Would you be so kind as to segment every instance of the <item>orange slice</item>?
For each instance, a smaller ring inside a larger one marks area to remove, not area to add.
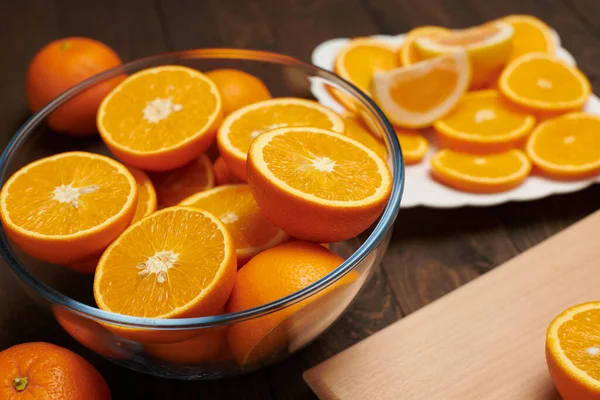
[[[385,207],[391,191],[391,175],[384,161],[376,153],[360,143],[335,132],[317,128],[297,127],[275,129],[260,136],[253,142],[249,154],[248,172],[249,184],[262,212],[273,222],[292,236],[300,239],[323,243],[335,242],[348,239],[357,235],[374,223]]]
[[[110,245],[101,258],[96,270],[94,281],[94,297],[100,309],[126,315],[154,318],[178,318],[195,317],[214,314],[224,306],[234,283],[236,270],[235,248],[225,225],[217,218],[208,212],[188,207],[172,207],[157,212],[132,225]]]
[[[414,42],[417,38],[424,37],[440,37],[451,33],[451,30],[442,27],[434,26],[422,26],[413,29],[406,34],[399,50],[398,51],[398,58],[401,66],[408,66],[423,60],[423,59],[419,51],[416,47]]]
[[[208,149],[215,136],[217,126],[220,120],[222,111],[222,101],[216,85],[203,74],[193,69],[181,66],[161,66],[141,71],[130,76],[115,88],[102,102],[98,110],[97,123],[101,137],[113,154],[126,163],[139,168],[154,171],[163,171],[183,166]]]
[[[150,177],[154,185],[158,199],[158,207],[163,208],[175,205],[187,197],[191,195],[214,187],[215,179],[210,159],[206,155],[202,154],[189,164],[174,170],[164,172],[152,173]]]
[[[440,136],[445,146],[458,150],[469,152],[494,152],[503,151],[523,144],[526,137],[536,123],[534,117],[518,109],[502,98],[496,90],[486,90],[466,94],[449,114],[434,123],[434,127]]]
[[[141,170],[129,166],[128,169],[134,177],[136,181],[138,189],[138,198],[136,210],[131,223],[134,223],[157,210],[157,196],[154,187],[147,174]]]
[[[600,116],[584,113],[571,113],[548,120],[539,125],[532,133],[527,143],[526,150],[533,163],[548,176],[557,179],[579,179],[591,177],[600,173]]]
[[[403,127],[416,128],[428,126],[447,113],[453,107],[468,88],[470,79],[470,70],[468,58],[464,51],[459,51],[430,60],[424,61],[405,67],[386,72],[376,72],[373,78],[373,96],[386,115],[394,125]]]
[[[595,400],[600,398],[600,370],[598,366],[598,359],[600,352],[600,302],[589,302],[569,308],[556,317],[548,327],[546,335],[546,358],[549,371],[553,381],[562,398],[566,400]]]
[[[353,117],[344,117],[345,128],[344,135],[365,145],[378,154],[382,159],[387,160],[387,151],[385,145],[379,140],[374,137],[364,126],[359,120]]]
[[[38,160],[22,168],[9,178],[0,192],[1,214],[2,223],[8,237],[27,254],[45,261],[58,264],[63,264],[79,260],[99,252],[118,236],[129,224],[134,214],[137,202],[137,186],[134,177],[123,165],[105,156],[83,152],[68,152]]]
[[[458,152],[448,149],[444,149],[437,152],[431,159],[432,173],[437,180],[446,185],[462,191],[478,193],[493,193],[507,191],[520,185],[530,173],[531,163],[522,151],[514,149],[501,153],[485,155],[477,155]]]
[[[221,186],[193,195],[182,201],[180,205],[203,209],[217,216],[227,227],[235,245],[238,262],[238,266],[245,264],[251,257],[266,249],[287,241],[288,237],[285,232],[273,225],[261,212],[248,185],[244,184]]]
[[[231,173],[224,160],[220,155],[213,164],[213,168],[215,179],[215,186],[219,186],[228,184],[239,183],[240,181]]]
[[[415,40],[416,45],[423,58],[430,58],[464,49],[468,53],[472,68],[472,74],[471,87],[479,87],[486,83],[501,70],[508,60],[512,50],[512,39],[514,31],[510,24],[500,21],[494,21],[479,26],[461,30],[456,30],[447,35],[436,37],[422,37]]]
[[[248,150],[252,141],[260,134],[271,129],[292,126],[309,126],[327,129],[340,132],[344,132],[344,124],[342,118],[337,114],[316,102],[297,98],[278,98],[257,103],[244,107],[229,115],[223,122],[219,129],[217,140],[220,153],[233,175],[242,181],[246,181],[246,162]]]
[[[395,131],[401,146],[403,156],[405,164],[415,164],[420,162],[425,156],[429,148],[429,142],[421,135],[418,132],[409,130],[402,130],[396,129]]]
[[[530,15],[511,15],[501,18],[501,21],[508,23],[513,27],[514,33],[512,43],[512,51],[509,60],[515,59],[524,54],[535,52],[541,52],[553,54],[556,50],[556,43],[551,33],[551,29],[547,24],[535,17]]]
[[[522,56],[511,62],[502,73],[499,80],[499,88],[503,95],[518,105],[534,112],[551,113],[560,113],[581,108],[587,100],[591,92],[591,86],[589,81],[581,71],[553,55],[542,53],[530,53]]]

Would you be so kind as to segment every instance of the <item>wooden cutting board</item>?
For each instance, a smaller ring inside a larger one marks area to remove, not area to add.
[[[304,378],[320,399],[434,400],[475,399],[547,400],[560,398],[554,388],[546,368],[544,352],[545,331],[551,320],[565,308],[582,302],[600,299],[600,210],[590,216],[480,277],[304,373]]]

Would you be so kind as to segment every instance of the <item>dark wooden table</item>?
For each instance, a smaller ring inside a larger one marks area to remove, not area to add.
[[[544,19],[558,31],[566,48],[573,54],[599,94],[600,86],[600,2],[596,0],[238,0],[172,0],[138,1],[116,0],[0,0],[0,17],[0,144],[2,149],[28,115],[24,92],[24,75],[29,61],[36,51],[48,42],[59,37],[78,35],[96,38],[112,46],[125,61],[169,50],[219,46],[264,49],[282,52],[307,60],[316,45],[330,38],[378,34],[398,34],[416,26],[429,24],[460,28],[512,13],[530,13]],[[491,269],[597,209],[600,204],[600,186],[596,185],[578,193],[552,197],[528,203],[514,203],[488,208],[465,208],[450,210],[416,208],[401,210],[387,255],[368,286],[341,320],[312,345],[280,364],[246,376],[228,380],[205,382],[170,381],[142,375],[114,365],[93,354],[66,335],[53,320],[38,312],[37,306],[27,297],[6,268],[0,268],[0,349],[26,341],[48,341],[71,348],[91,361],[107,379],[115,399],[310,399],[315,397],[300,378],[303,371]]]

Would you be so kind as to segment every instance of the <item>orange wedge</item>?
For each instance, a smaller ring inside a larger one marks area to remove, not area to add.
[[[97,114],[97,124],[101,137],[113,154],[126,163],[145,170],[160,171],[176,168],[186,164],[208,149],[215,136],[222,112],[222,101],[216,85],[203,74],[193,69],[181,66],[161,66],[141,71],[130,76],[121,83],[102,101]]]
[[[391,175],[384,161],[376,153],[360,143],[335,132],[317,128],[298,127],[274,129],[259,136],[250,147],[248,167],[248,182],[262,212],[273,222],[291,236],[301,239],[322,243],[338,242],[356,236],[374,223],[385,207],[391,191]]]
[[[371,83],[374,72],[379,71],[387,71],[395,68],[399,66],[395,48],[388,44],[379,40],[371,38],[357,38],[350,41],[338,54],[335,61],[334,68],[335,73],[352,83],[360,89],[367,93],[370,93]],[[354,99],[348,95],[334,88],[329,88],[334,97],[348,110],[356,112],[357,106]]]
[[[273,225],[261,212],[247,183],[236,185],[226,185],[218,187],[193,195],[182,201],[180,205],[203,209],[217,216],[227,227],[235,245],[238,262],[238,266],[245,264],[251,257],[266,249],[287,241],[288,237],[285,232]]]
[[[365,145],[378,154],[384,161],[387,157],[387,151],[385,145],[379,140],[374,137],[364,126],[359,120],[353,117],[344,117],[345,128],[344,135]]]
[[[485,155],[477,155],[458,152],[448,149],[444,149],[437,152],[431,159],[432,173],[437,180],[446,185],[462,191],[478,193],[494,193],[506,191],[517,187],[524,181],[531,171],[531,163],[522,151],[514,149],[501,153]]]
[[[558,391],[564,400],[595,400],[600,398],[600,371],[598,367],[598,357],[600,357],[600,302],[589,302],[569,308],[555,318],[548,327],[546,335],[546,358],[550,375]]]
[[[511,62],[501,74],[498,85],[503,95],[516,104],[535,113],[554,114],[580,109],[587,100],[591,92],[590,82],[580,70],[551,54],[539,53],[528,53]]]
[[[486,83],[502,69],[510,57],[512,49],[512,39],[514,31],[510,24],[500,21],[494,21],[479,26],[461,30],[456,30],[449,34],[437,37],[422,37],[415,40],[416,45],[423,58],[430,58],[461,50],[467,51],[472,67],[471,87],[479,87]]]
[[[187,197],[191,195],[214,187],[215,179],[210,159],[206,155],[202,154],[189,164],[174,170],[164,172],[152,173],[150,177],[154,185],[158,199],[158,207],[163,208],[175,205]]]
[[[416,131],[395,129],[395,131],[401,146],[405,164],[415,164],[420,162],[425,156],[429,148],[429,143],[423,136]]]
[[[526,150],[533,163],[548,176],[557,179],[577,179],[588,178],[600,173],[600,116],[584,113],[571,113],[548,120],[539,125],[532,133],[527,143]]]
[[[229,184],[238,183],[240,182],[236,177],[232,175],[223,158],[220,155],[213,164],[213,168],[215,179],[215,186],[219,186]]]
[[[0,195],[2,224],[9,238],[26,253],[37,258],[51,263],[62,264],[80,260],[99,252],[118,236],[129,224],[135,212],[137,201],[137,186],[134,177],[123,165],[105,156],[83,152],[68,152],[38,160],[22,168],[9,178],[2,188]]]
[[[373,94],[375,99],[392,123],[397,126],[412,128],[426,127],[447,113],[458,101],[468,88],[470,79],[470,68],[468,58],[464,51],[459,51],[430,60],[424,61],[405,67],[386,72],[376,72],[373,78]]]
[[[442,27],[434,26],[422,26],[413,29],[406,34],[399,50],[398,51],[398,56],[401,66],[408,66],[423,60],[423,59],[419,51],[416,47],[414,42],[417,38],[424,37],[440,37],[451,33],[451,30]]]
[[[236,269],[235,248],[225,225],[217,218],[208,212],[188,207],[172,207],[154,213],[131,226],[110,245],[101,258],[96,270],[94,281],[94,297],[100,309],[126,315],[154,318],[178,318],[195,317],[217,313],[224,305],[234,284]]]
[[[513,27],[514,33],[512,43],[512,51],[509,60],[515,59],[524,54],[535,52],[541,52],[553,54],[556,50],[556,43],[551,33],[551,29],[547,24],[535,17],[530,15],[511,15],[501,18],[501,21],[508,23]]]
[[[449,114],[434,123],[434,127],[440,136],[445,147],[449,147],[458,150],[470,152],[498,152],[522,145],[535,123],[535,117],[517,108],[502,98],[496,90],[486,90],[466,94]]]
[[[128,169],[135,178],[138,188],[138,198],[137,205],[134,216],[131,223],[134,223],[157,210],[157,196],[154,187],[147,174],[141,170],[129,166]]]
[[[246,162],[248,150],[253,140],[262,133],[271,129],[292,126],[309,126],[327,129],[340,132],[344,132],[344,123],[341,117],[329,109],[316,102],[297,98],[277,98],[270,100],[255,103],[240,109],[226,117],[219,129],[217,140],[220,153],[233,175],[242,181],[246,181]]]

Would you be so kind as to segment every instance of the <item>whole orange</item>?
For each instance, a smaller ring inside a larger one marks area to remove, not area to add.
[[[263,82],[258,78],[250,74],[243,71],[232,69],[219,69],[205,73],[217,86],[222,96],[223,108],[224,115],[227,115],[236,110],[244,106],[260,101],[271,99],[271,94]]]
[[[71,37],[57,40],[50,43],[40,50],[30,63],[27,74],[26,89],[29,106],[32,112],[36,112],[45,105],[60,94],[86,79],[99,73],[122,64],[120,58],[110,47],[96,40],[80,37]],[[96,116],[97,110],[103,98],[120,82],[125,78],[122,74],[118,76],[95,85],[65,103],[50,115],[47,122],[52,129],[60,132],[78,136],[96,133]]]
[[[52,344],[41,342],[34,342],[16,345],[0,352],[0,399],[14,400],[21,399],[70,400],[106,400],[111,398],[111,393],[104,379],[92,365],[80,356],[64,348]]]

